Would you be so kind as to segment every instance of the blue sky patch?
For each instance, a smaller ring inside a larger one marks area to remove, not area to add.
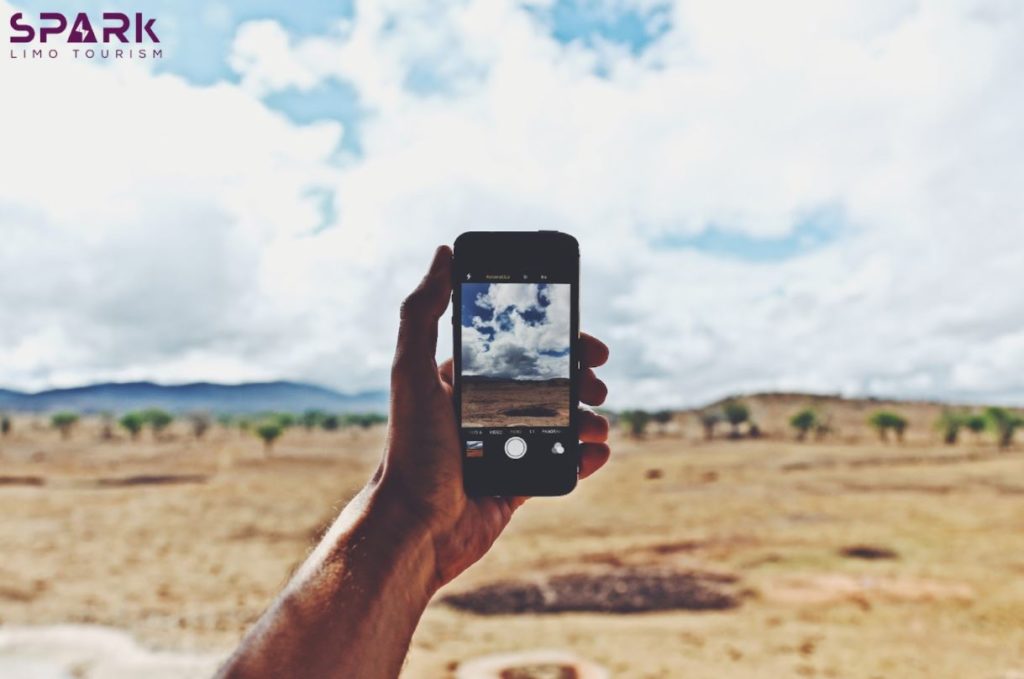
[[[753,262],[765,262],[782,261],[813,252],[833,243],[839,239],[846,228],[843,212],[839,207],[830,207],[815,211],[799,222],[789,234],[779,237],[761,237],[753,236],[713,223],[697,235],[667,235],[658,238],[651,244],[658,248],[675,249],[691,249],[715,256]]]
[[[538,18],[548,27],[552,37],[563,43],[578,42],[591,48],[599,39],[628,47],[633,55],[639,55],[670,28],[670,7],[667,3],[644,10],[630,7],[615,7],[610,3],[597,0],[557,0],[548,8],[525,7],[526,11]]]

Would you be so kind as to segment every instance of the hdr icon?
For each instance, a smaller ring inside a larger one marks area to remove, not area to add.
[[[159,38],[154,30],[155,18],[146,19],[142,13],[135,13],[133,17],[120,12],[103,12],[100,21],[92,20],[86,12],[76,13],[71,22],[63,12],[43,12],[39,14],[38,28],[27,22],[22,12],[16,12],[10,18],[11,35],[10,42],[18,44],[30,43],[36,41],[45,44],[52,37],[58,37],[66,33],[65,42],[69,44],[126,43],[132,42],[137,44],[146,42],[146,38],[153,43],[160,43]]]

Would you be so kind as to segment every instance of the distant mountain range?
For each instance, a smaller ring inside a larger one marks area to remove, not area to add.
[[[73,410],[81,412],[123,412],[142,408],[157,407],[174,412],[205,411],[221,413],[247,413],[277,411],[298,413],[308,409],[319,409],[331,412],[385,412],[388,405],[388,392],[374,391],[348,395],[312,384],[284,381],[262,383],[224,384],[202,382],[176,385],[163,385],[150,382],[106,383],[28,393],[0,388],[0,411],[46,412],[60,410]]]

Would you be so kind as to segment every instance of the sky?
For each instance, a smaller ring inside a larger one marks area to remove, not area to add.
[[[567,284],[535,284],[513,283],[484,284],[462,283],[461,328],[461,368],[463,374],[521,380],[544,380],[570,377],[571,303],[571,287]]]
[[[166,55],[162,61],[101,62],[0,59],[0,386],[33,390],[103,380],[308,380],[349,392],[386,388],[400,301],[419,280],[435,246],[468,229],[560,229],[581,243],[581,326],[611,345],[611,361],[603,370],[612,407],[697,405],[732,393],[769,389],[1024,404],[1024,10],[1015,0],[772,2],[611,0],[505,1],[260,2],[147,2]],[[53,9],[53,3],[0,1],[0,15]],[[124,0],[81,1],[74,10],[136,9]],[[451,353],[451,339],[442,331],[439,356]]]

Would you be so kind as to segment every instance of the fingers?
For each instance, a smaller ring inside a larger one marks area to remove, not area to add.
[[[598,470],[607,462],[610,457],[610,449],[608,445],[604,443],[586,443],[581,446],[581,453],[579,479],[586,478]]]
[[[438,321],[448,306],[451,293],[451,265],[452,251],[446,246],[441,246],[437,250],[428,272],[419,285],[402,303],[398,341],[392,375],[408,379],[431,378],[436,382],[435,364],[434,360],[438,333]]]
[[[453,359],[448,357],[438,368],[439,375],[442,381],[450,386],[454,386],[453,369]]]
[[[584,368],[580,374],[580,386],[579,397],[582,402],[589,405],[598,406],[602,404],[607,396],[608,390],[604,382],[599,379],[591,368]]]
[[[607,419],[601,416],[586,410],[579,410],[579,436],[580,440],[586,442],[601,443],[607,440],[609,432],[609,424]]]
[[[609,354],[609,349],[605,344],[596,338],[586,333],[580,333],[580,359],[583,366],[588,367],[597,367],[602,365],[608,360]]]

